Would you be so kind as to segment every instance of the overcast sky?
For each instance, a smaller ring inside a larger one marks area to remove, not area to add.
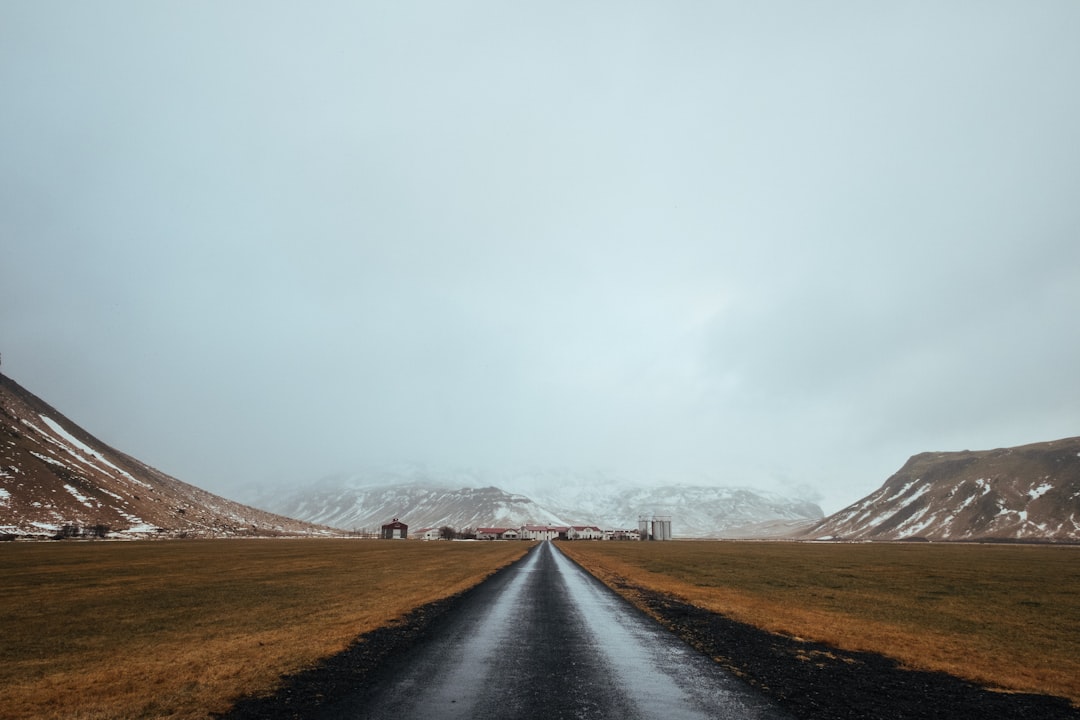
[[[300,483],[378,463],[415,461],[437,468],[477,468],[493,479],[544,469],[611,473],[631,481],[813,489],[827,513],[869,494],[917,451],[991,448],[1080,435],[1080,8],[1076,0],[993,2],[580,2],[256,2],[0,1],[0,369],[112,445],[190,483],[224,494],[251,483]]]

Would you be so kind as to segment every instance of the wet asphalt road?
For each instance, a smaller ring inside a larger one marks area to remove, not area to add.
[[[652,621],[567,559],[550,543],[541,543],[516,565],[486,582],[459,611],[445,619],[430,637],[396,660],[393,675],[382,680],[378,688],[332,703],[318,717],[335,720],[350,718],[471,718],[506,717],[518,720],[576,718],[635,718],[774,720],[789,717],[774,704]]]

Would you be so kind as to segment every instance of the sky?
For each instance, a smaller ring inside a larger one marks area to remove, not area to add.
[[[432,468],[471,468],[507,488],[522,472],[603,473],[629,483],[749,486],[814,498],[830,513],[874,491],[915,452],[1004,447],[1080,435],[1080,5],[1064,1],[827,2],[559,2],[267,2],[2,0],[0,9],[0,369],[104,441],[187,482],[227,496],[251,485],[302,484],[364,466],[411,461]]]

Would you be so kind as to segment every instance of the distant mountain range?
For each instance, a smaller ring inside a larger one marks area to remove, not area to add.
[[[993,450],[926,453],[915,455],[876,492],[823,520],[805,532],[802,537],[856,540],[904,540],[921,539],[939,541],[996,540],[1080,541],[1080,437]]]
[[[328,535],[336,531],[252,508],[184,483],[106,445],[8,377],[0,375],[0,536],[62,536],[107,535],[111,537],[207,537],[269,535]]]
[[[494,487],[461,487],[462,483],[479,480],[463,472],[443,473],[428,470],[370,469],[352,476],[325,479],[309,487],[267,492],[248,501],[281,514],[345,529],[372,531],[395,516],[415,529],[448,525],[456,529],[483,527],[519,527],[526,524],[571,525],[595,525],[605,529],[636,529],[639,516],[671,515],[675,537],[685,538],[778,536],[806,527],[823,518],[822,510],[815,504],[749,489],[677,485],[654,487],[623,487],[610,480],[564,474],[529,479],[536,489],[525,495]]]

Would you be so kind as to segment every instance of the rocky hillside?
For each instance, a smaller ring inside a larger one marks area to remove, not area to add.
[[[1080,541],[1080,437],[987,451],[922,453],[914,456],[876,492],[820,522],[806,533],[806,537],[860,540],[900,540],[917,538],[938,541],[982,540]]]
[[[110,537],[187,536],[192,537],[315,534],[333,534],[330,530],[242,505],[184,483],[106,445],[6,376],[0,375],[0,534],[7,536],[67,536],[106,535]]]

